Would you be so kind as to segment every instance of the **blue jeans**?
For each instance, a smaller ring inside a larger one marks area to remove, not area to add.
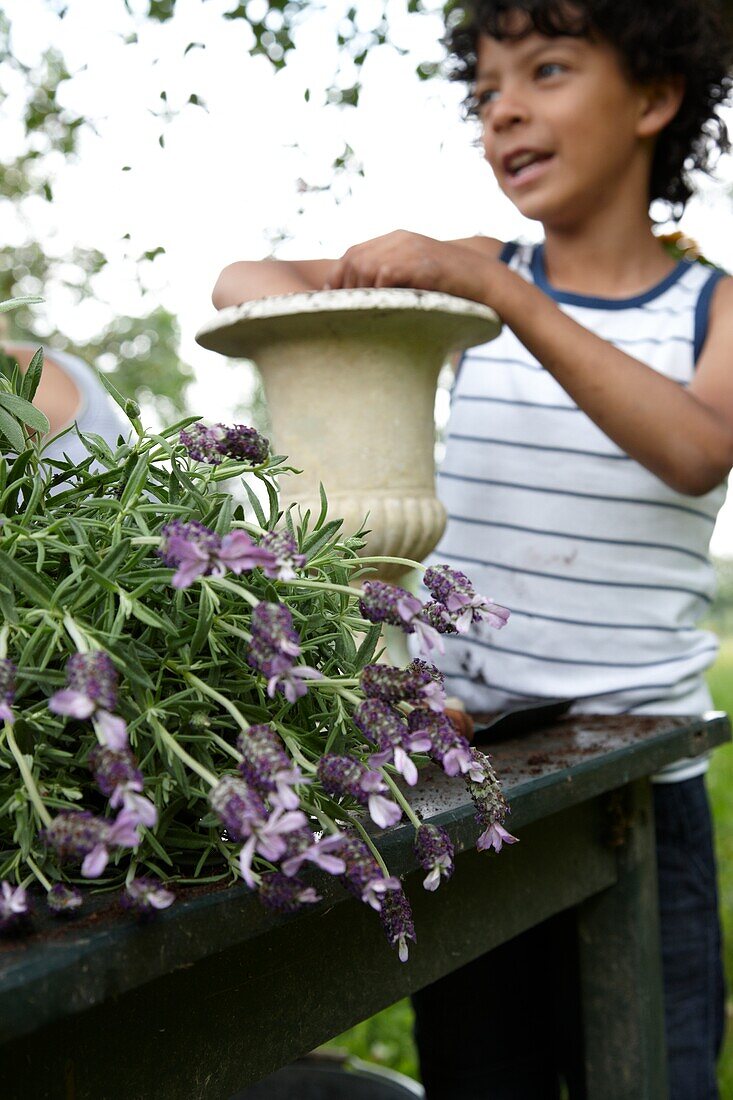
[[[577,999],[577,962],[573,913],[556,916],[413,995],[415,1035],[427,1100],[560,1100],[560,1081],[565,1079],[572,1099],[584,1097],[580,1011]],[[703,776],[685,782],[653,785],[656,831],[670,1100],[718,1100],[715,1065],[723,1038],[725,997],[711,818]]]

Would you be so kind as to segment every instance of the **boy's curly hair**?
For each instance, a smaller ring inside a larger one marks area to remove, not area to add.
[[[695,169],[710,173],[720,154],[730,150],[727,127],[715,109],[727,101],[733,84],[729,74],[730,48],[716,0],[465,0],[450,11],[445,42],[451,57],[450,79],[468,83],[469,91],[463,103],[469,115],[476,115],[476,103],[472,93],[479,35],[486,34],[499,40],[523,36],[534,30],[549,37],[564,35],[602,38],[617,50],[631,80],[643,83],[675,74],[685,78],[685,94],[678,113],[658,137],[652,168],[649,200],[661,199],[670,204],[672,218],[679,219],[693,191],[688,174]],[[517,12],[527,15],[520,33],[510,33],[509,16]]]

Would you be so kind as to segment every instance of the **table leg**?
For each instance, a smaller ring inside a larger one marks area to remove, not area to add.
[[[577,924],[587,1100],[664,1100],[668,1096],[653,807],[650,783],[645,778],[611,794],[613,839],[618,845],[619,878],[616,884],[581,904],[577,910]]]

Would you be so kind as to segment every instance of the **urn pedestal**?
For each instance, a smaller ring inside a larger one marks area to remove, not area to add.
[[[234,358],[252,359],[261,371],[273,427],[273,447],[304,472],[282,491],[285,499],[319,514],[319,483],[323,483],[329,502],[329,515],[343,519],[345,536],[356,532],[368,515],[368,554],[422,559],[437,545],[445,525],[445,512],[435,493],[434,442],[434,406],[437,375],[449,354],[494,339],[501,327],[495,312],[480,304],[440,293],[405,289],[354,289],[292,294],[256,300],[225,309],[195,337],[202,346]],[[383,580],[395,580],[401,573],[400,566],[383,566],[378,573]]]

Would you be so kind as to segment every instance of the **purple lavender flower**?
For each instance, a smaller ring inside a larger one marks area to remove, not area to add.
[[[279,872],[266,872],[262,874],[258,892],[259,899],[265,907],[277,913],[290,914],[300,911],[305,905],[315,903],[321,900],[313,887],[308,887],[295,878],[287,876]]]
[[[266,461],[269,453],[269,440],[261,435],[254,428],[239,424],[229,426],[217,424],[215,428],[223,432],[222,451],[226,456],[239,461],[248,462],[254,465],[260,465]]]
[[[161,881],[152,876],[142,875],[126,884],[120,900],[122,906],[132,910],[142,916],[147,916],[171,906],[175,900],[175,894],[166,888]]]
[[[317,776],[325,791],[333,797],[350,796],[360,803],[367,806],[372,820],[382,828],[395,824],[402,816],[402,811],[396,803],[382,794],[388,788],[378,771],[372,770],[359,761],[349,757],[332,754],[324,754],[318,763]]]
[[[219,816],[230,838],[235,841],[244,841],[250,834],[249,822],[266,817],[267,811],[263,798],[243,779],[230,775],[224,775],[209,794],[209,801],[215,813]]]
[[[256,883],[251,867],[256,852],[271,861],[280,859],[286,850],[284,835],[300,828],[308,822],[305,814],[300,811],[284,811],[280,806],[269,812],[262,797],[242,779],[234,776],[224,776],[208,795],[212,807],[223,822],[232,839],[245,841],[239,857],[243,880],[252,888]]]
[[[504,829],[504,823],[509,807],[488,756],[475,749],[471,749],[474,765],[482,774],[481,783],[468,778],[467,788],[477,810],[476,820],[481,825],[487,827],[477,840],[477,849],[482,850],[492,848],[498,853],[504,844],[514,844],[519,840]]]
[[[49,909],[56,915],[70,916],[82,906],[83,900],[81,892],[77,889],[62,883],[55,883],[47,893],[46,900]]]
[[[17,670],[15,664],[7,658],[0,658],[0,719],[12,723],[14,719],[11,707],[15,698],[15,682]]]
[[[377,698],[369,698],[358,705],[353,716],[353,721],[366,737],[376,744],[378,751],[370,756],[370,762],[377,767],[391,761],[397,770],[412,787],[416,784],[418,777],[417,767],[408,754],[412,752],[424,751],[430,748],[430,741],[428,737],[412,731],[399,713],[387,703]]]
[[[141,824],[149,828],[154,827],[157,822],[157,811],[155,805],[141,794],[143,787],[143,777],[129,748],[116,751],[106,747],[96,746],[90,754],[89,763],[94,775],[95,782],[102,793],[110,799],[110,805],[113,809],[122,806],[136,816]]]
[[[60,811],[44,831],[44,838],[47,844],[54,849],[62,861],[82,861],[81,873],[84,877],[95,878],[102,874],[109,860],[109,849],[113,847],[124,847],[135,848],[139,844],[138,819],[126,809],[120,812],[114,822],[99,818],[88,811]]]
[[[30,905],[25,888],[22,886],[12,887],[10,883],[3,880],[0,884],[0,934],[20,931],[27,922],[30,916]]]
[[[390,945],[398,948],[399,960],[405,963],[408,959],[407,939],[416,942],[416,938],[411,908],[404,891],[400,885],[399,889],[388,892],[384,895],[380,912],[380,918]]]
[[[451,616],[455,629],[459,633],[465,633],[471,624],[485,619],[491,627],[499,629],[506,625],[510,613],[507,609],[487,598],[476,593],[469,579],[465,574],[446,565],[439,565],[427,569],[423,579],[433,598],[444,605]]]
[[[245,780],[263,795],[269,795],[273,805],[286,809],[297,809],[300,800],[293,787],[300,784],[307,784],[312,781],[303,775],[300,769],[285,751],[281,739],[273,727],[268,724],[256,724],[240,735],[237,743],[243,759],[239,766],[239,770]]]
[[[289,877],[297,873],[303,862],[311,862],[328,873],[338,875],[343,874],[345,870],[344,860],[332,853],[341,847],[343,837],[340,833],[316,839],[309,825],[289,834],[286,839],[286,849],[281,864],[282,872]]]
[[[247,659],[248,663],[267,678],[267,694],[271,699],[279,689],[292,704],[307,692],[305,680],[322,678],[322,674],[317,670],[306,665],[295,665],[294,659],[301,653],[300,638],[293,626],[291,613],[285,605],[261,601],[253,611],[251,621],[252,638],[248,648]]]
[[[79,719],[93,718],[98,733],[108,748],[121,751],[127,747],[127,728],[124,719],[111,713],[117,702],[117,672],[108,654],[99,650],[84,654],[78,653],[70,657],[66,666],[66,688],[56,692],[49,698],[48,706],[52,713],[66,715]]]
[[[238,575],[245,571],[249,571],[259,566],[265,570],[272,569],[275,559],[271,551],[258,544],[244,531],[240,529],[235,529],[223,537],[217,556],[217,565],[214,571],[216,575],[220,575],[219,570],[227,569]]]
[[[268,532],[260,540],[260,546],[271,554],[274,559],[273,564],[264,565],[263,570],[266,576],[272,579],[290,580],[296,577],[296,569],[302,568],[306,561],[306,556],[298,551],[297,542],[288,530]]]
[[[402,889],[400,880],[394,876],[385,877],[377,861],[365,843],[357,837],[350,835],[344,835],[339,853],[346,865],[344,884],[349,892],[377,911],[381,910],[384,898],[389,891]]]
[[[444,711],[445,695],[441,682],[429,671],[432,667],[421,661],[416,659],[403,669],[381,664],[373,664],[365,666],[360,677],[361,688],[368,697],[377,697],[391,703],[403,701],[416,704],[424,704],[436,711]]]
[[[296,658],[301,652],[300,638],[293,626],[292,614],[284,604],[261,601],[253,610],[250,623],[253,640],[274,653]]]
[[[186,450],[189,456],[196,461],[203,462],[213,465],[217,465],[221,463],[223,456],[220,447],[221,441],[217,432],[199,422],[191,425],[186,429],[182,429],[179,434],[179,440]]]
[[[425,605],[421,614],[422,620],[428,624],[440,634],[454,634],[458,633],[455,621],[456,617],[455,613],[449,612],[445,605],[437,601],[430,601]]]
[[[212,575],[221,577],[227,569],[237,574],[273,562],[273,555],[259,547],[245,531],[237,529],[222,537],[198,521],[174,520],[162,528],[160,546],[156,552],[168,567],[176,569],[171,583],[178,589],[188,588],[200,576]]]
[[[179,439],[192,459],[217,466],[226,457],[259,465],[265,461],[269,452],[269,441],[260,435],[255,429],[242,425],[227,426],[219,423],[209,428],[198,422],[179,432]]]
[[[430,653],[433,647],[444,653],[443,644],[434,628],[420,617],[424,607],[420,600],[403,588],[377,580],[365,582],[359,602],[359,608],[364,618],[373,623],[384,623],[400,628],[404,633],[412,634],[417,632],[420,645],[424,652]]]
[[[424,888],[430,891],[436,890],[440,884],[441,878],[449,879],[453,873],[454,865],[454,853],[453,846],[446,830],[439,826],[428,824],[422,824],[416,832],[414,846],[416,856],[421,867],[429,872],[423,882]]]
[[[452,776],[469,773],[472,779],[478,782],[484,774],[477,767],[473,758],[468,740],[458,732],[448,718],[443,714],[437,714],[424,708],[415,708],[408,717],[408,725],[413,732],[428,738],[430,743],[430,754],[435,761],[442,766],[447,775]]]

